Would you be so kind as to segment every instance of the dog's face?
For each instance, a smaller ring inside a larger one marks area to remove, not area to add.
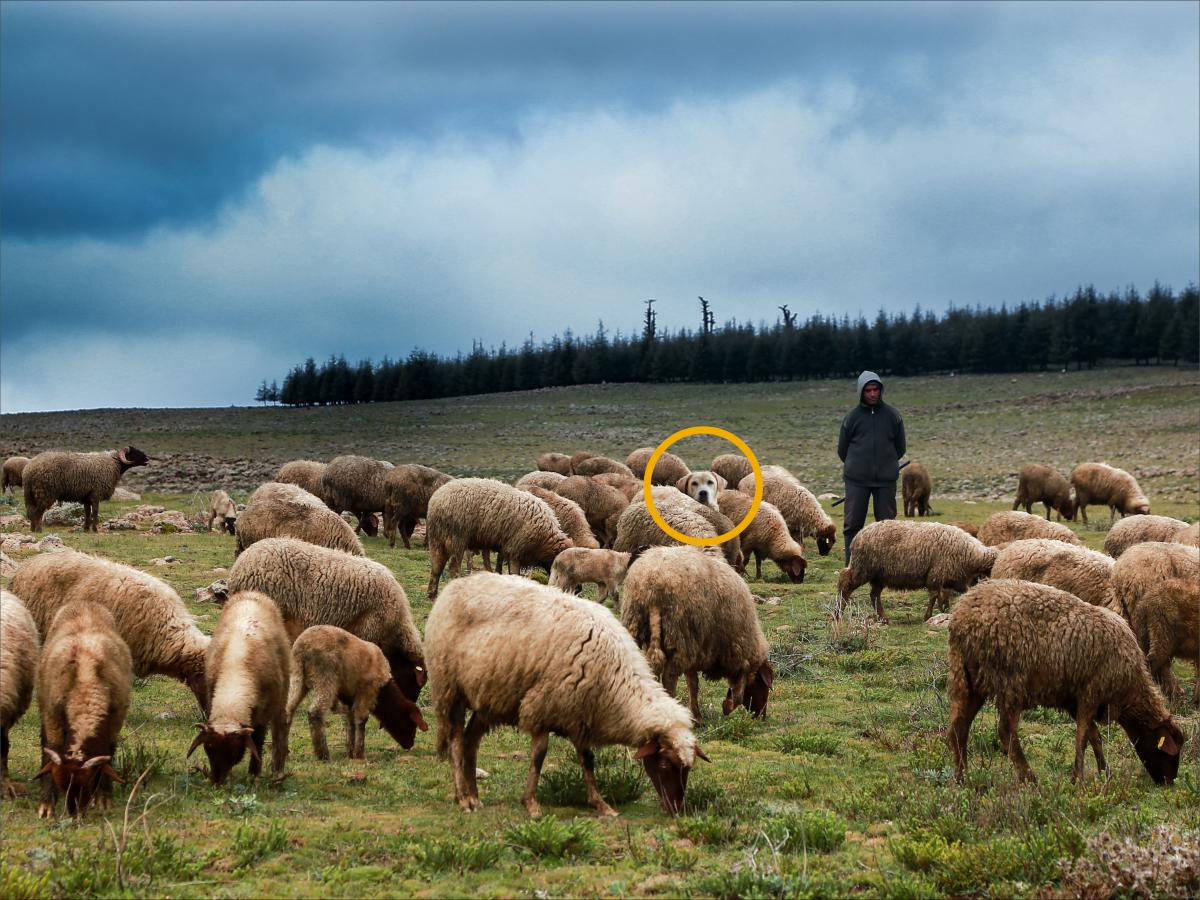
[[[676,484],[677,488],[691,497],[698,502],[715,510],[718,509],[717,500],[717,494],[728,486],[724,478],[711,471],[700,471],[691,473],[678,480]]]

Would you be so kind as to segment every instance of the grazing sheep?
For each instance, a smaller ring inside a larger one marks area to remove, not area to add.
[[[594,549],[599,548],[599,544],[588,523],[582,508],[575,502],[552,491],[534,486],[522,489],[547,503],[551,508],[561,528],[570,539],[574,547]]]
[[[1070,544],[1082,546],[1082,541],[1065,525],[1044,519],[1040,516],[1018,511],[1002,511],[990,515],[979,529],[977,538],[986,545],[995,546],[1016,540],[1043,538],[1057,540]]]
[[[660,516],[674,529],[691,537],[708,538],[727,533],[733,529],[733,524],[726,516],[699,503],[674,488],[657,487],[652,490],[653,499]],[[616,536],[612,548],[619,551],[629,551],[639,546],[669,546],[681,544],[678,540],[664,532],[654,520],[646,504],[642,500],[629,505],[621,514],[616,524]],[[744,570],[744,556],[739,535],[722,542],[719,546],[727,562],[738,571]]]
[[[17,596],[7,591],[0,591],[0,788],[10,799],[18,794],[8,775],[9,733],[29,707],[36,679],[40,641],[37,627],[28,611]]]
[[[979,533],[979,528],[975,524],[964,521],[954,521],[949,524],[966,532],[974,537],[978,537]]]
[[[560,527],[553,511],[543,500],[498,481],[489,479],[465,478],[452,481],[437,490],[429,501],[426,538],[430,553],[431,571],[427,594],[431,602],[436,600],[440,578],[448,560],[451,566],[451,579],[457,575],[463,554],[467,551],[497,550],[508,562],[510,574],[526,566],[540,566],[549,571],[555,556],[573,544]]]
[[[57,502],[81,502],[84,506],[84,531],[98,532],[99,502],[111,498],[122,475],[130,468],[148,464],[150,458],[136,447],[128,446],[120,450],[91,453],[49,451],[38,454],[27,463],[22,473],[25,508],[32,532],[41,532],[44,513]]]
[[[206,530],[212,532],[214,523],[220,523],[220,530],[224,530],[231,535],[236,534],[237,506],[226,491],[219,489],[213,492],[210,502],[210,507]]]
[[[657,462],[651,480],[651,484],[665,486],[673,485],[692,471],[678,455],[665,451]],[[633,476],[639,480],[644,479],[646,468],[656,447],[643,447],[634,451],[627,456],[626,464]]]
[[[858,586],[870,583],[872,604],[879,619],[887,623],[880,600],[883,588],[906,590],[925,588],[930,592],[924,618],[931,616],[936,601],[943,610],[948,609],[950,592],[965,592],[975,581],[990,574],[998,550],[987,546],[960,529],[939,523],[912,522],[897,520],[885,520],[869,524],[856,536],[850,564],[839,573],[837,615]]]
[[[383,517],[384,533],[391,547],[395,546],[397,530],[406,549],[411,549],[411,537],[419,520],[426,517],[429,499],[436,490],[451,480],[451,476],[427,466],[415,464],[403,464],[387,472],[384,481],[384,498]]]
[[[995,579],[981,583],[961,598],[950,616],[948,693],[951,705],[947,739],[955,758],[956,779],[961,780],[965,770],[970,725],[986,699],[994,698],[999,714],[999,740],[1015,766],[1018,781],[1035,781],[1017,736],[1021,711],[1042,706],[1068,711],[1076,720],[1074,779],[1082,778],[1085,746],[1090,743],[1101,771],[1106,769],[1096,722],[1116,721],[1125,731],[1154,782],[1170,783],[1176,776],[1184,734],[1172,719],[1160,692],[1152,684],[1133,635],[1118,615],[1107,609],[1092,605],[1056,588],[1019,580]]]
[[[591,477],[596,481],[617,489],[631,502],[644,494],[644,488],[643,482],[636,478],[617,473],[602,473]]]
[[[1027,464],[1020,469],[1017,494],[1012,509],[1014,510],[1023,505],[1026,513],[1031,513],[1033,503],[1040,502],[1044,503],[1046,519],[1049,520],[1051,508],[1056,510],[1060,521],[1064,518],[1071,521],[1075,519],[1076,508],[1075,499],[1071,485],[1067,478],[1052,467],[1040,464]]]
[[[283,774],[288,753],[289,719],[286,705],[291,667],[290,642],[278,607],[269,596],[255,591],[234,592],[225,603],[208,651],[206,669],[209,694],[208,723],[201,725],[187,755],[202,745],[210,764],[210,779],[215,785],[223,784],[246,751],[250,751],[249,775],[254,779],[260,774],[266,730],[270,726],[272,742],[272,772],[277,778]]]
[[[1013,541],[1000,547],[990,577],[1024,580],[1049,585],[1066,591],[1093,605],[1112,608],[1111,583],[1113,560],[1102,553],[1056,540],[1040,538]]]
[[[921,516],[929,516],[931,512],[929,503],[932,489],[932,481],[927,469],[920,462],[910,462],[904,469],[902,473],[902,495],[906,517]]]
[[[407,750],[413,746],[413,727],[429,730],[417,705],[403,695],[392,679],[388,662],[377,645],[363,640],[336,626],[322,625],[307,628],[292,645],[292,664],[287,709],[289,728],[299,704],[311,690],[313,697],[308,712],[314,756],[327,762],[330,756],[325,734],[325,717],[339,702],[343,704],[347,720],[347,756],[352,759],[365,759],[365,728],[368,717],[373,713],[385,730]]]
[[[365,552],[352,526],[313,495],[297,485],[268,481],[255,490],[238,520],[236,528],[235,558],[256,542],[269,538],[293,538],[359,556],[365,556]]]
[[[259,541],[238,557],[228,576],[228,593],[253,589],[269,595],[279,607],[290,639],[312,625],[333,624],[379,646],[390,663],[393,679],[408,699],[416,701],[426,676],[419,632],[413,622],[409,601],[402,587],[387,567],[371,560],[294,539],[278,538]]]
[[[616,460],[601,456],[592,456],[572,466],[572,475],[591,476],[608,473],[624,475],[630,477],[634,477],[630,469],[624,464]]]
[[[620,490],[586,476],[571,476],[552,489],[557,493],[577,503],[583,510],[589,524],[601,545],[605,547],[611,547],[616,534],[617,519],[626,508],[630,502]]]
[[[25,465],[29,462],[29,458],[24,456],[12,456],[4,461],[2,471],[2,485],[0,491],[5,492],[11,491],[15,496],[15,488],[22,487],[22,475]]]
[[[297,485],[327,504],[329,502],[324,492],[324,476],[328,464],[310,460],[296,460],[284,464],[279,470],[273,480],[280,483],[288,483]]]
[[[480,572],[452,583],[431,612],[425,630],[438,730],[438,755],[449,755],[458,804],[468,812],[480,808],[476,778],[477,751],[484,733],[497,725],[512,725],[531,735],[531,765],[522,800],[532,817],[542,813],[534,796],[551,732],[572,741],[584,772],[589,802],[602,817],[617,814],[603,799],[595,781],[593,748],[613,744],[635,747],[666,812],[676,815],[682,807],[689,772],[697,756],[707,759],[696,743],[687,711],[658,684],[632,638],[605,607],[520,578]],[[474,711],[467,725],[466,711]]]
[[[626,552],[611,550],[576,547],[565,550],[556,557],[551,569],[549,585],[572,595],[585,583],[595,583],[598,587],[598,602],[603,603],[610,595],[617,605],[620,601],[619,592],[631,562],[639,555],[641,548]]]
[[[59,607],[47,632],[37,671],[37,695],[41,718],[41,737],[45,764],[36,777],[42,778],[42,797],[38,812],[40,818],[54,817],[59,792],[65,793],[67,814],[81,817],[94,798],[99,809],[111,806],[112,782],[125,783],[111,766],[119,733],[127,715],[133,678],[131,652],[119,635],[111,612],[96,602],[70,601]]]
[[[1188,528],[1188,523],[1171,517],[1156,515],[1133,515],[1116,522],[1107,533],[1104,543],[1104,551],[1115,559],[1120,557],[1127,549],[1135,544],[1146,542],[1172,542],[1176,536]]]
[[[550,472],[567,476],[571,474],[571,457],[565,454],[556,452],[546,452],[537,457],[537,467],[539,471]]]
[[[108,608],[114,617],[117,629],[132,655],[135,676],[140,678],[157,674],[176,678],[188,686],[203,709],[207,709],[207,690],[205,682],[205,656],[210,639],[197,628],[191,615],[174,589],[164,582],[135,568],[71,550],[65,550],[50,554],[44,554],[25,561],[10,581],[10,590],[21,598],[44,635],[59,608],[72,601],[94,601]]]
[[[710,466],[711,470],[725,478],[728,485],[739,485],[742,480],[753,473],[753,469],[749,460],[743,455],[729,453],[720,455],[714,458]]]
[[[747,560],[753,555],[755,562],[755,578],[762,579],[761,564],[764,557],[773,561],[793,583],[803,582],[806,564],[802,545],[792,538],[782,514],[771,504],[764,500],[760,505],[753,520],[740,535],[741,548]],[[748,513],[752,504],[752,498],[739,490],[722,490],[717,497],[720,510],[735,525],[743,520]]]
[[[645,652],[651,668],[661,679],[668,694],[674,696],[679,676],[684,675],[688,684],[690,708],[697,722],[701,717],[698,695],[700,672],[709,680],[726,679],[731,686],[721,708],[726,716],[742,704],[757,717],[764,716],[775,674],[767,659],[770,648],[758,621],[754,598],[743,580],[712,553],[686,546],[649,548],[631,565],[626,580],[620,620]]]
[[[1197,685],[1193,695],[1194,702],[1200,703],[1200,565],[1200,550],[1179,544],[1163,542],[1144,542],[1131,547],[1113,564],[1112,593],[1147,658],[1149,669],[1169,696],[1179,696],[1181,690],[1171,670],[1171,660],[1176,657],[1191,660],[1197,667]]]
[[[536,486],[548,490],[552,490],[565,481],[568,476],[553,471],[536,471],[527,473],[515,482],[514,486],[521,490]]]
[[[762,469],[764,477],[763,499],[775,506],[783,516],[794,539],[802,545],[804,537],[810,536],[815,538],[819,555],[827,556],[836,543],[837,532],[836,527],[829,515],[825,513],[816,497],[785,469],[777,466],[767,466]],[[752,497],[755,490],[754,475],[750,474],[738,484],[738,489]]]
[[[1194,547],[1200,547],[1200,521],[1190,525],[1174,537],[1172,542]]]
[[[388,474],[394,467],[390,462],[354,455],[345,455],[334,458],[327,466],[323,478],[323,494],[332,510],[339,513],[349,511],[356,517],[363,532],[370,537],[378,534],[377,519],[374,514],[384,509],[386,501],[385,481]]]
[[[587,459],[600,455],[590,451],[578,451],[570,457],[570,472],[566,474],[574,474],[575,466]]]
[[[1134,477],[1127,471],[1100,463],[1085,463],[1076,467],[1071,474],[1071,482],[1075,490],[1076,507],[1084,524],[1088,524],[1086,508],[1089,504],[1106,505],[1110,508],[1110,522],[1119,511],[1123,515],[1150,514],[1150,504]]]
[[[701,471],[690,473],[676,481],[676,488],[699,503],[713,509],[718,509],[717,496],[719,492],[726,490],[728,483],[723,477],[711,471]]]

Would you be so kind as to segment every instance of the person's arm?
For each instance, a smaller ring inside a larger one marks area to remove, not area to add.
[[[895,445],[898,460],[902,459],[906,452],[906,435],[905,428],[902,416],[897,412],[897,419]]]
[[[845,463],[850,441],[850,433],[848,427],[849,416],[843,419],[840,430],[838,446],[838,455],[841,461]]]

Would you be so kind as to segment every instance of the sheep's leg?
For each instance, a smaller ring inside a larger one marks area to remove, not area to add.
[[[318,760],[328,761],[330,757],[325,729],[327,712],[333,708],[335,698],[325,691],[319,688],[313,692],[313,697],[308,710],[308,716],[314,755]]]
[[[251,757],[249,763],[249,773],[251,777],[255,779],[260,776],[262,767],[262,760],[266,734],[266,725],[255,725],[251,735],[251,739],[258,752],[255,754],[251,753]]]
[[[698,723],[702,718],[699,700],[699,679],[697,671],[688,671],[685,676],[689,694],[689,704],[694,720]]]
[[[0,727],[0,786],[5,796],[14,800],[18,793],[15,783],[10,780],[8,769],[8,759],[10,743],[7,728]]]
[[[753,552],[755,560],[755,580],[762,580],[762,574],[761,570],[762,564],[762,554],[760,550],[756,549]]]
[[[663,671],[660,677],[660,681],[669,696],[675,699],[677,689],[679,674],[672,670],[668,669]]]
[[[491,557],[491,553],[490,549],[486,548],[482,550],[482,558],[485,571],[492,571]],[[497,566],[499,566],[499,559],[497,562]]]
[[[964,775],[967,761],[968,739],[971,725],[985,701],[984,697],[965,689],[961,694],[952,691],[951,699],[950,724],[946,737],[955,757],[955,780],[961,782]]]
[[[476,805],[480,805],[478,798],[477,775],[477,764],[478,752],[481,741],[488,729],[488,724],[485,717],[477,711],[472,714],[471,721],[467,724],[464,735],[463,772],[470,796],[474,798]]]
[[[576,744],[577,755],[584,774],[588,801],[600,817],[614,817],[618,815],[617,811],[606,803],[599,790],[594,773],[595,759],[593,751],[587,748],[581,748]]]
[[[1081,517],[1084,525],[1088,525],[1087,511],[1086,513],[1087,503],[1080,501],[1079,505],[1077,510]]]
[[[1021,710],[1017,707],[1009,708],[999,709],[998,735],[1001,743],[1014,765],[1018,782],[1035,782],[1036,778],[1023,752],[1019,739],[1018,729]]]
[[[272,756],[272,774],[277,777],[282,776],[285,770],[289,749],[288,741],[290,728],[288,718],[284,710],[279,710],[271,722]]]
[[[448,717],[449,738],[448,747],[451,767],[455,785],[456,800],[465,811],[470,812],[477,810],[480,806],[478,798],[471,796],[465,779],[463,763],[464,751],[464,725],[466,714],[465,706],[460,702],[452,707]]]
[[[370,709],[360,699],[356,699],[347,713],[351,731],[351,737],[348,745],[350,758],[359,759],[365,759],[365,736],[366,724],[370,714]]]
[[[1077,709],[1076,722],[1075,757],[1072,775],[1072,781],[1077,782],[1084,776],[1084,755],[1090,739],[1091,733],[1094,728],[1094,709],[1081,706]]]
[[[874,609],[881,624],[888,624],[889,620],[884,613],[881,600],[881,596],[884,585],[881,582],[871,582],[871,589],[870,598]]]
[[[49,819],[55,817],[58,794],[52,775],[48,774],[41,776],[42,781],[41,800],[38,811],[38,818]]]
[[[540,777],[540,771],[547,753],[549,732],[538,732],[533,735],[531,747],[531,766],[522,800],[531,817],[540,817],[541,809],[535,797],[537,785]]]
[[[597,581],[598,596],[597,599],[600,604],[603,604],[609,594],[609,587],[606,581]]]
[[[1095,757],[1099,773],[1103,773],[1107,771],[1107,766],[1102,747],[1099,731],[1093,719],[1089,724],[1087,736]]]
[[[437,594],[439,581],[447,561],[447,554],[444,547],[439,543],[430,547],[430,558],[431,572],[429,582],[427,586],[427,596],[430,601],[435,601]]]
[[[924,615],[924,619],[927,620],[931,617],[934,606],[937,601],[940,592],[938,588],[934,587],[930,587],[928,590],[928,597],[927,604]]]

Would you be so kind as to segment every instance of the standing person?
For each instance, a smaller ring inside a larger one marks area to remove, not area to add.
[[[897,518],[896,491],[900,459],[906,451],[906,439],[903,419],[896,408],[882,401],[883,385],[880,376],[871,371],[863,371],[857,381],[858,405],[845,416],[840,429],[838,454],[843,463],[845,495],[843,532],[846,564],[850,561],[852,541],[865,523],[869,501],[873,502],[875,521]]]

